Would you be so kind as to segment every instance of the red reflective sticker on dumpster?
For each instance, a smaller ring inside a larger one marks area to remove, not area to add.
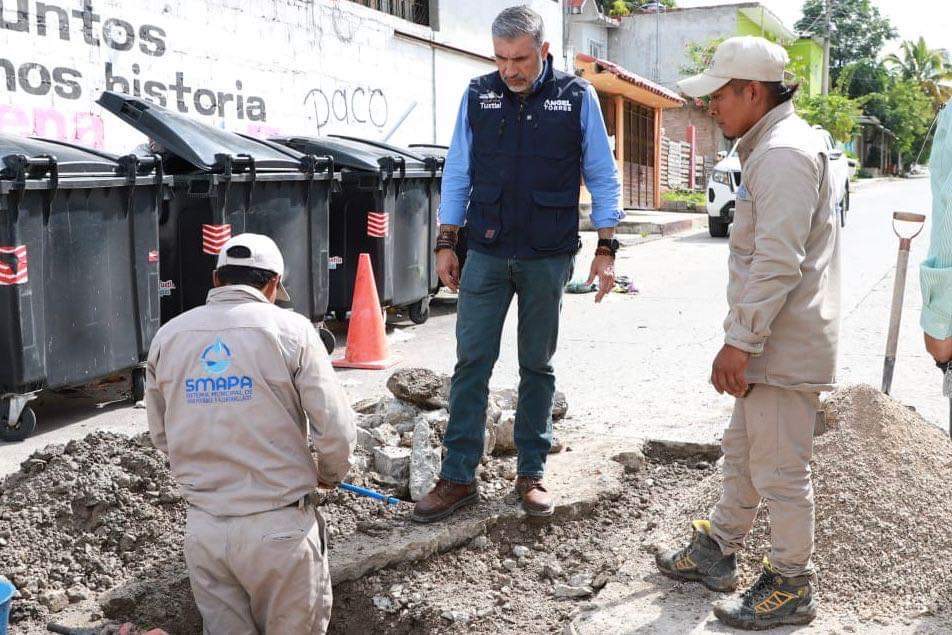
[[[159,263],[159,250],[151,250],[148,254],[148,263]]]
[[[217,255],[226,242],[231,238],[231,224],[216,225],[202,224],[203,253],[210,255]]]
[[[388,234],[388,214],[384,212],[368,212],[367,233],[369,237],[376,238],[385,238]]]
[[[15,247],[0,247],[0,286],[10,286],[28,283],[28,269],[27,250],[25,245]]]

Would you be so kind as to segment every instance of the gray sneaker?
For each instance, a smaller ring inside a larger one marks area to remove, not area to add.
[[[697,581],[713,591],[728,592],[736,589],[738,578],[736,567],[736,559],[734,554],[724,556],[719,545],[710,536],[710,522],[706,520],[694,520],[692,524],[693,528],[693,537],[688,545],[678,550],[659,552],[656,556],[656,563],[661,573],[670,578],[681,581]]]
[[[770,566],[769,562],[765,560],[763,572],[758,580],[739,597],[715,604],[714,613],[721,622],[736,628],[748,630],[765,630],[784,625],[802,625],[811,622],[817,615],[817,602],[814,590],[814,575],[809,573],[794,577],[784,576]]]

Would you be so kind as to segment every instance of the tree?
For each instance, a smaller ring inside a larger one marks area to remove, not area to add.
[[[901,47],[902,55],[892,54],[886,56],[885,63],[903,78],[917,82],[925,93],[931,98],[937,107],[946,101],[950,95],[950,90],[939,84],[941,80],[952,78],[952,69],[947,62],[942,51],[929,48],[924,38],[920,37],[917,42],[909,41],[902,42]]]
[[[907,155],[922,144],[934,116],[932,100],[925,94],[915,80],[892,77],[885,91],[868,95],[860,100],[867,114],[877,117],[885,127],[895,133],[894,150]]]
[[[615,17],[622,17],[630,15],[631,11],[627,3],[623,0],[615,0],[608,4],[607,11],[608,15]]]
[[[835,91],[854,99],[858,99],[873,93],[880,93],[886,90],[890,81],[890,74],[883,64],[875,60],[861,60],[849,64],[842,69],[835,84]]]
[[[896,37],[897,33],[888,18],[881,15],[879,9],[871,4],[870,0],[828,0],[833,3],[831,14],[832,32],[830,52],[830,72],[831,84],[835,83],[842,69],[852,62],[865,59],[875,59],[886,42]],[[803,17],[794,25],[798,31],[821,37],[827,36],[825,14],[826,0],[805,0],[803,7]]]
[[[805,96],[797,100],[797,111],[810,125],[819,125],[828,131],[835,140],[845,143],[850,140],[857,125],[857,118],[861,113],[861,107],[857,101],[846,96],[834,93],[825,95]]]

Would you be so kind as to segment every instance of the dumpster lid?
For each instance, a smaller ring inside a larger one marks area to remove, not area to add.
[[[105,173],[115,175],[118,168],[118,156],[56,140],[39,139],[0,134],[0,158],[12,155],[24,155],[29,158],[45,156],[55,157],[59,175]],[[0,168],[4,177],[10,176],[5,163]]]
[[[300,171],[304,156],[294,150],[210,126],[187,116],[169,110],[142,99],[106,90],[96,102],[133,127],[159,143],[169,152],[183,159],[195,167],[205,171],[215,171],[220,168],[216,159],[217,154],[253,156],[257,169],[291,170]]]
[[[430,155],[446,157],[449,147],[444,145],[423,143],[417,143],[413,144],[409,144],[408,148],[416,153],[425,155],[430,154]]]
[[[311,154],[332,156],[336,166],[360,170],[378,172],[380,168],[379,159],[387,157],[403,157],[407,171],[426,169],[423,157],[413,153],[406,149],[380,142],[340,135],[329,135],[322,137],[312,137],[300,136],[277,138],[272,140]]]

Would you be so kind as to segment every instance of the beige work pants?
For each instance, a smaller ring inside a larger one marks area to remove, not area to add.
[[[244,516],[229,517],[213,516],[194,507],[188,509],[184,550],[192,591],[203,619],[205,635],[276,635],[323,634],[327,631],[332,605],[332,589],[326,550],[324,522],[312,506],[295,506]]]
[[[721,441],[724,458],[722,495],[711,515],[711,533],[726,555],[741,549],[753,523],[762,498],[768,505],[771,534],[770,564],[783,575],[792,576],[811,571],[814,540],[814,499],[810,469],[816,413],[819,406],[819,394],[799,392],[758,383],[745,398],[736,400],[732,420]]]

